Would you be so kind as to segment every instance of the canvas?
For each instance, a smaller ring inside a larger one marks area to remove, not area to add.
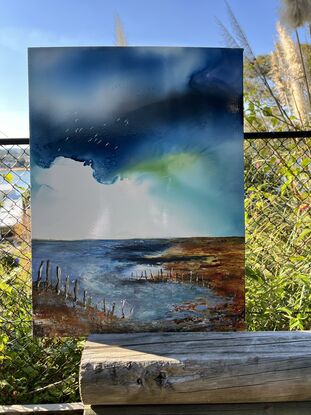
[[[243,124],[242,119],[242,51],[238,49],[163,47],[80,47],[76,48],[33,48],[29,50],[29,80],[31,155],[32,246],[34,334],[39,335],[84,335],[91,333],[149,331],[212,331],[241,330],[244,326]]]

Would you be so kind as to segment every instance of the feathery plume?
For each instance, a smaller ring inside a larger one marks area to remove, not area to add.
[[[244,56],[253,68],[255,72],[265,88],[266,88],[277,107],[279,111],[282,118],[286,124],[290,126],[294,129],[296,129],[295,125],[280,102],[269,82],[263,69],[260,64],[256,58],[254,53],[247,38],[247,37],[232,10],[227,2],[226,3],[228,12],[230,20],[232,31],[233,29],[233,36],[226,28],[222,23],[218,21],[218,22],[227,45],[231,47],[239,47],[244,49]]]
[[[241,48],[241,47],[234,38],[229,31],[219,19],[216,19],[216,21],[220,29],[221,34],[224,39],[227,46],[231,48]]]
[[[226,2],[227,9],[229,16],[230,22],[234,32],[236,35],[240,47],[244,48],[244,50],[245,54],[250,61],[255,61],[255,56],[249,42],[245,33],[238,21],[233,11],[229,5],[227,1]]]
[[[116,46],[127,46],[128,44],[123,27],[121,20],[119,16],[120,15],[115,15],[115,30]]]
[[[274,84],[275,89],[282,105],[288,108],[290,107],[288,95],[288,79],[284,75],[284,70],[287,71],[286,64],[279,44],[277,43],[275,47],[275,51],[271,52],[271,69],[269,74]]]
[[[292,110],[296,117],[300,120],[302,124],[306,124],[309,119],[309,114],[310,108],[307,97],[304,72],[301,60],[294,42],[285,29],[279,22],[277,28],[279,40],[279,55],[283,57],[283,66],[282,70],[288,80],[288,84],[291,95],[290,99]]]
[[[311,24],[311,0],[282,0],[281,12],[281,16],[282,22],[290,27],[290,28],[295,29],[304,25],[305,24]]]

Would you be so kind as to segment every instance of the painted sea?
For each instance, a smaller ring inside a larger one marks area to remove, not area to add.
[[[38,334],[48,326],[50,334],[60,335],[64,332],[73,334],[107,331],[191,330],[195,321],[197,330],[241,329],[243,323],[244,293],[244,281],[241,272],[243,260],[243,238],[194,238],[58,241],[33,240],[34,313],[36,314],[35,330]]]

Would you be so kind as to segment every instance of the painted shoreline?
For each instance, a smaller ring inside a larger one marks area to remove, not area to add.
[[[187,286],[202,286],[214,294],[219,299],[219,303],[212,303],[201,294],[187,301],[176,302],[173,306],[174,318],[149,321],[138,321],[130,317],[129,308],[122,319],[116,314],[108,318],[102,305],[81,303],[71,304],[58,294],[56,289],[43,290],[39,293],[34,286],[33,295],[35,320],[34,333],[40,335],[81,335],[96,332],[173,331],[213,331],[244,330],[244,238],[236,237],[227,238],[178,238],[170,240],[171,246],[155,255],[146,255],[140,258],[140,266],[146,269],[160,263],[159,273],[146,273],[130,275],[122,282],[127,290],[135,285],[135,290],[139,290],[141,286],[152,289],[157,293],[157,287],[165,285],[171,290]],[[122,307],[116,301],[118,310]],[[109,298],[110,293],[104,293]],[[109,308],[113,307],[109,301]],[[36,276],[34,272],[34,285]]]

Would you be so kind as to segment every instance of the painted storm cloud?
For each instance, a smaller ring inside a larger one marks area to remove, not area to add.
[[[94,332],[204,330],[237,330],[243,328],[244,304],[244,258],[242,79],[242,51],[237,49],[149,47],[83,47],[79,48],[34,48],[29,50],[29,85],[31,144],[34,332],[39,335],[68,335]]]

